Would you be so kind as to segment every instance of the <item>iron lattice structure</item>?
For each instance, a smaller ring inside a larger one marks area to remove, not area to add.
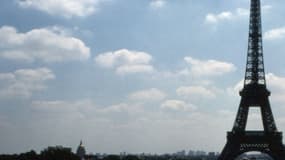
[[[234,124],[232,131],[228,133],[227,138],[227,142],[218,160],[234,160],[238,156],[246,152],[253,151],[258,151],[269,154],[274,160],[285,160],[285,148],[282,142],[282,132],[278,132],[271,109],[269,100],[270,92],[267,90],[265,76],[263,54],[262,38],[261,7],[260,0],[251,0],[250,14],[249,35],[248,46],[247,59],[244,83],[243,89],[240,92],[241,100],[236,118]],[[264,130],[262,131],[246,131],[246,127],[249,109],[252,107],[256,107],[260,108],[261,112],[262,122]]]

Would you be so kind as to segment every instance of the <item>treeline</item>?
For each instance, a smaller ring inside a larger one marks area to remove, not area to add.
[[[70,148],[66,148],[59,146],[55,146],[57,147],[49,147],[43,150],[38,154],[34,151],[33,150],[25,153],[10,155],[0,155],[0,160],[80,160],[80,158],[72,152]],[[123,155],[125,156],[119,155],[111,155],[101,156],[91,155],[87,155],[83,158],[86,160],[216,160],[217,156],[211,157],[213,156],[184,156],[162,155]]]
[[[40,154],[38,154],[34,151],[33,150],[25,153],[10,155],[0,155],[0,160],[80,160],[80,158],[73,153],[72,152],[70,148],[66,148],[59,146],[55,146],[57,147],[49,147],[40,152]]]
[[[212,157],[213,156],[186,156],[180,157],[182,156],[163,155],[146,155],[142,156],[132,155],[121,156],[117,155],[109,155],[102,158],[101,158],[94,156],[86,156],[85,159],[88,160],[216,160],[217,158],[216,156]]]
[[[94,156],[86,156],[85,159],[88,160],[216,160],[217,158],[217,156],[206,156],[208,155],[202,156],[183,156],[165,155],[126,155],[124,156],[120,155],[107,155],[109,156],[102,157],[102,158]]]

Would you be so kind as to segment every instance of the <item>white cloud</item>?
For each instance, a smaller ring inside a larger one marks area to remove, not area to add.
[[[262,7],[262,11],[266,12],[267,11],[271,10],[273,7],[270,5],[263,5]]]
[[[166,94],[160,90],[156,88],[150,88],[152,89],[148,89],[135,92],[129,95],[129,98],[134,100],[151,101],[156,101],[163,100],[166,96]]]
[[[248,9],[241,8],[237,8],[236,11],[236,16],[249,16],[250,12]]]
[[[278,76],[272,73],[268,73],[267,75],[266,73],[266,79],[269,86],[279,90],[280,91],[285,91],[285,77]]]
[[[189,97],[187,98],[193,97],[191,98],[195,97],[199,97],[214,98],[216,97],[216,92],[211,89],[207,88],[203,86],[184,86],[177,88],[176,92],[177,94],[178,95],[184,97]]]
[[[268,88],[271,92],[272,90],[272,99],[277,102],[281,102],[279,103],[284,104],[285,100],[284,98],[285,96],[285,77],[278,76],[272,73],[268,73],[267,75],[266,73],[266,80],[268,81],[266,81],[268,85]]]
[[[99,65],[105,68],[114,68],[116,71],[116,73],[121,75],[135,73],[149,73],[154,71],[153,67],[150,63],[153,57],[149,54],[144,52],[132,51],[126,49],[122,49],[112,52],[102,53],[95,57],[95,62]]]
[[[172,99],[173,100],[168,100],[164,101],[161,105],[161,108],[166,109],[172,110],[175,111],[192,111],[197,109],[197,107],[196,106],[192,104],[188,104],[185,102],[180,100],[176,100]]]
[[[150,3],[150,7],[154,9],[158,9],[164,7],[166,3],[166,1],[164,0],[152,0]]]
[[[17,3],[23,8],[31,8],[36,9],[40,11],[45,12],[51,15],[57,16],[61,16],[66,18],[77,17],[83,17],[91,15],[99,9],[99,4],[107,0],[58,0],[60,1],[52,0],[18,0]]]
[[[225,90],[227,90],[228,95],[235,96],[242,90],[244,84],[244,80],[243,79],[241,80],[233,86],[231,87],[229,87]]]
[[[154,70],[153,66],[149,65],[141,64],[137,65],[125,65],[119,66],[116,70],[117,73],[121,75],[135,73],[150,73],[154,71]]]
[[[192,58],[193,57],[185,57],[184,59],[187,63],[191,65],[190,71],[189,69],[183,70],[183,73],[186,74],[192,74],[195,76],[217,76],[232,72],[236,70],[236,67],[231,63],[214,60],[205,60],[205,61]]]
[[[16,96],[23,97],[29,97],[35,92],[41,91],[46,89],[47,87],[44,83],[49,80],[55,79],[55,76],[52,71],[47,68],[39,68],[37,69],[20,69],[10,73],[0,73],[0,83],[1,81],[0,90],[0,96],[2,97],[6,97],[8,98]]]
[[[90,55],[90,50],[81,40],[76,38],[63,35],[51,29],[44,28],[40,29],[34,29],[25,33],[20,33],[14,28],[9,26],[5,26],[0,28],[0,57],[7,58],[5,59],[19,60],[31,62],[38,60],[45,62],[55,62],[73,60],[79,60],[88,59]]]
[[[233,18],[233,14],[232,13],[227,11],[228,12],[223,12],[218,14],[214,14],[210,13],[206,15],[206,22],[211,23],[216,23],[223,20],[231,20]]]
[[[111,113],[119,113],[128,114],[132,114],[133,116],[143,112],[142,106],[136,104],[120,103],[118,104],[116,104],[102,108],[97,110],[100,113],[110,114]]]
[[[126,49],[123,49],[112,52],[109,52],[98,55],[95,60],[101,65],[105,67],[112,67],[116,65],[131,64],[129,65],[136,64],[148,64],[152,59],[151,55],[148,54],[144,52],[131,51]]]
[[[205,18],[205,22],[207,23],[216,24],[221,22],[234,20],[239,18],[242,17],[248,17],[250,13],[251,12],[247,9],[243,8],[238,8],[233,11],[224,11],[220,13],[215,14],[213,13],[208,13]],[[262,11],[266,12],[272,8],[272,6],[270,5],[265,5],[263,6],[262,7]]]
[[[249,10],[247,9],[241,8],[237,8],[236,10],[232,12],[233,11],[224,11],[220,13],[216,14],[210,13],[206,15],[205,20],[206,23],[210,23],[215,24],[220,22],[233,20],[239,18],[239,17],[248,16],[249,14]]]
[[[270,30],[266,32],[265,31],[264,39],[266,40],[270,40],[283,39],[285,36],[285,27],[279,27],[281,28],[277,28]]]

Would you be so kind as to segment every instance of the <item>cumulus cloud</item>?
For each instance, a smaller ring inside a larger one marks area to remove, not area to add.
[[[110,106],[104,107],[100,109],[96,110],[100,113],[110,114],[111,113],[118,113],[129,114],[136,115],[143,112],[142,106],[136,104],[120,103],[119,104],[115,104]]]
[[[272,9],[273,8],[272,5],[263,5],[262,7],[262,11],[267,11]]]
[[[229,95],[233,96],[237,96],[240,91],[242,90],[244,84],[244,80],[243,79],[241,80],[234,85],[230,87],[229,87],[226,89],[228,94]]]
[[[198,97],[211,98],[215,98],[216,96],[216,94],[214,90],[207,88],[203,86],[182,86],[176,89],[177,96],[178,95],[184,97]]]
[[[267,40],[272,40],[283,39],[285,36],[285,27],[279,27],[281,28],[277,28],[267,31],[266,33],[265,31],[264,39]]]
[[[129,98],[134,100],[151,101],[157,101],[162,100],[166,97],[166,93],[165,93],[162,91],[156,88],[150,88],[152,89],[148,89],[135,92],[129,95]]]
[[[205,20],[206,23],[210,23],[215,24],[223,21],[227,21],[235,19],[239,17],[245,16],[249,15],[249,11],[247,9],[241,8],[237,8],[234,12],[228,11],[224,11],[220,13],[216,14],[210,13],[206,15]]]
[[[197,109],[198,108],[194,105],[192,104],[188,104],[185,102],[180,100],[170,99],[172,100],[167,100],[162,103],[161,106],[162,109],[166,109],[176,111],[192,111]]]
[[[121,75],[135,73],[149,73],[154,71],[153,67],[150,63],[153,57],[149,54],[144,52],[132,51],[126,49],[122,49],[112,52],[102,53],[95,57],[95,62],[99,65],[105,68],[108,68],[115,69],[116,73]]]
[[[34,29],[25,33],[20,33],[13,27],[8,26],[0,27],[0,57],[13,60],[18,60],[30,62],[37,60],[45,62],[55,62],[73,60],[81,60],[88,59],[90,55],[90,50],[81,40],[76,38],[63,35],[51,29],[46,28],[38,29]]]
[[[240,18],[241,17],[249,16],[250,11],[248,9],[242,8],[238,8],[233,11],[224,11],[216,14],[212,13],[208,13],[205,18],[205,22],[208,23],[215,24],[226,21],[229,21]],[[262,11],[266,11],[265,12],[271,9],[273,7],[270,5],[263,5],[262,7]]]
[[[195,59],[191,57],[185,57],[184,59],[191,67],[190,69],[186,69],[181,72],[184,74],[192,74],[195,76],[217,76],[232,72],[236,70],[236,67],[231,63],[214,60],[204,60]]]
[[[17,2],[21,8],[32,8],[49,14],[55,16],[61,16],[66,18],[79,17],[83,17],[88,16],[92,14],[98,10],[99,6],[99,4],[103,2],[105,0],[62,0],[58,1],[52,0],[18,0]]]
[[[49,80],[55,79],[55,76],[52,71],[47,68],[39,68],[37,69],[21,69],[14,71],[16,72],[4,73],[0,73],[0,83],[1,81],[0,90],[0,96],[3,97],[7,97],[7,98],[16,96],[19,97],[30,97],[34,92],[38,92],[46,89],[47,87],[44,83]]]
[[[158,9],[164,7],[166,3],[166,1],[164,0],[152,0],[150,3],[150,7],[154,9]]]
[[[233,14],[230,12],[221,12],[223,13],[215,14],[210,13],[206,15],[206,22],[213,23],[217,23],[218,21],[225,20],[231,20],[233,18]]]
[[[284,101],[285,93],[285,77],[279,76],[275,74],[271,73],[267,73],[269,74],[266,74],[266,80],[268,81],[266,81],[268,85],[268,89],[272,91],[272,99],[277,102],[284,104],[285,100]]]

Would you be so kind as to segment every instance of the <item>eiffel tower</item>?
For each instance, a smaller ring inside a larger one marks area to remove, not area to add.
[[[261,12],[261,7],[260,0],[251,0],[250,15],[249,33],[248,46],[246,70],[243,89],[240,92],[241,99],[238,111],[232,131],[227,133],[227,142],[218,160],[233,160],[243,153],[253,151],[257,151],[268,154],[275,160],[285,160],[285,148],[282,142],[282,132],[278,131],[274,120],[269,101],[270,92],[267,90],[265,77],[263,56],[262,35]],[[252,107],[258,107],[261,111],[263,130],[259,131],[247,131],[246,126],[249,109]]]

